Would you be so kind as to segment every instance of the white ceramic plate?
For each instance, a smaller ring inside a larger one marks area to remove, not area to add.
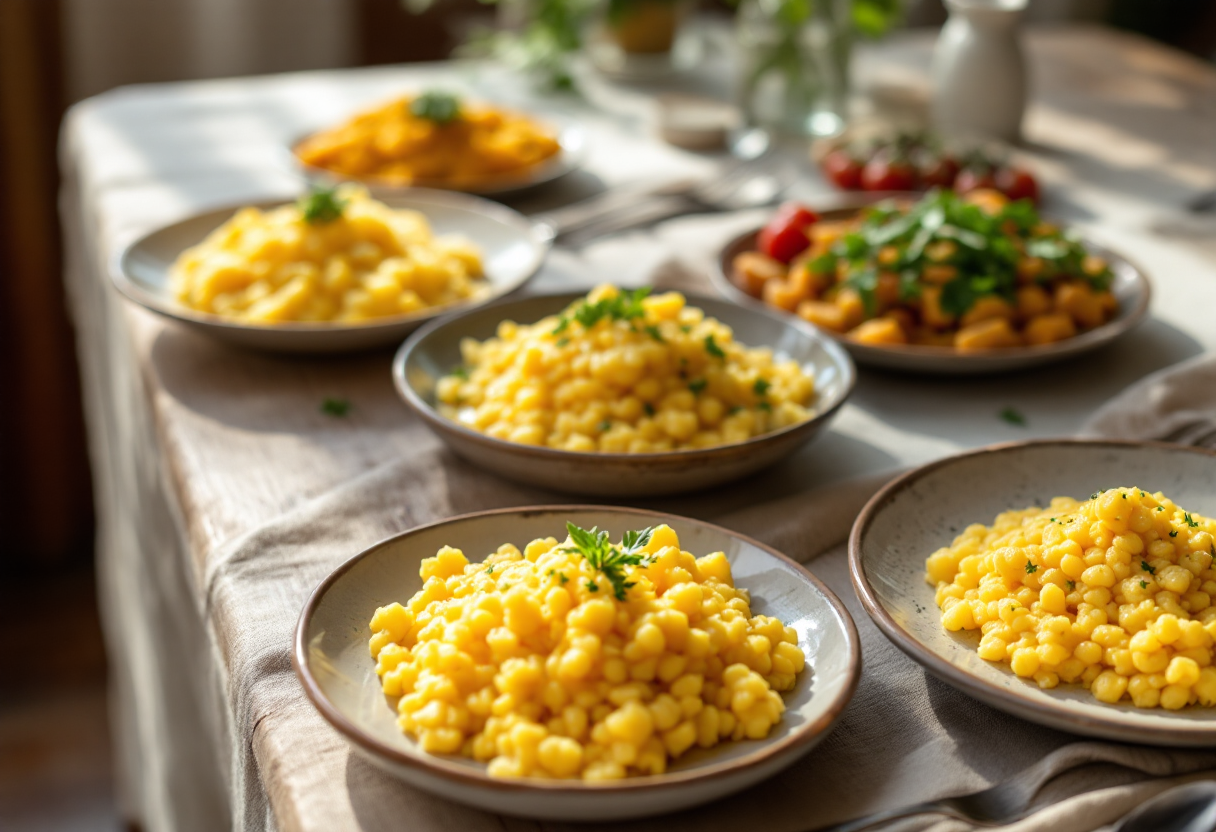
[[[524,285],[541,267],[550,245],[550,235],[514,210],[482,198],[449,192],[419,189],[381,200],[395,209],[415,209],[425,214],[436,234],[463,234],[481,249],[489,292],[482,298],[410,315],[387,318],[359,324],[290,322],[276,325],[258,325],[230,320],[184,307],[171,295],[169,271],[180,252],[202,241],[208,234],[232,216],[240,206],[221,208],[196,215],[144,235],[121,251],[111,266],[111,279],[126,297],[150,310],[219,339],[247,347],[287,353],[334,353],[360,350],[400,343],[409,333],[430,320],[499,299]],[[291,201],[287,198],[257,203],[258,208],[270,208]]]
[[[482,196],[505,197],[518,194],[552,182],[582,167],[587,154],[587,137],[582,127],[571,122],[561,121],[545,116],[539,120],[551,124],[556,131],[560,149],[558,153],[538,164],[523,170],[485,179],[474,185],[453,186],[441,180],[417,180],[413,186],[404,186],[369,177],[346,177],[329,170],[304,164],[293,150],[301,141],[324,128],[319,128],[299,137],[286,148],[290,165],[311,180],[330,184],[345,181],[353,181],[365,185],[373,196],[382,199],[406,194],[417,188],[457,191]]]
[[[780,317],[768,310],[741,307],[720,299],[688,295],[688,302],[733,328],[736,340],[750,347],[766,346],[799,362],[815,379],[814,415],[806,421],[743,442],[711,448],[640,454],[577,452],[518,444],[487,436],[440,415],[433,405],[436,381],[461,363],[460,342],[465,336],[483,340],[493,335],[504,318],[527,324],[558,312],[583,296],[582,292],[517,299],[484,307],[428,326],[402,345],[393,364],[394,382],[401,397],[458,454],[477,465],[507,478],[564,492],[604,496],[635,497],[678,493],[707,488],[746,476],[788,457],[826,427],[853,389],[856,371],[843,348],[800,320]]]
[[[307,696],[359,754],[414,786],[491,811],[545,819],[605,821],[663,813],[714,800],[746,788],[794,763],[827,735],[852,695],[860,668],[859,643],[853,623],[840,601],[819,581],[795,563],[758,542],[701,521],[630,508],[551,506],[492,511],[467,515],[411,530],[379,543],[343,564],[316,589],[300,614],[292,659]],[[447,544],[460,548],[475,561],[509,541],[521,547],[537,537],[564,536],[565,521],[609,530],[616,540],[624,531],[667,522],[678,534],[683,548],[698,554],[723,551],[729,559],[737,585],[749,589],[754,613],[774,616],[796,629],[809,669],[798,676],[796,688],[784,695],[787,709],[781,722],[765,740],[724,743],[712,749],[690,751],[663,774],[597,785],[574,781],[506,780],[488,777],[484,765],[467,758],[426,754],[396,727],[394,703],[383,695],[368,651],[369,623],[375,609],[392,601],[405,602],[420,588],[419,562]]]
[[[1048,345],[1021,347],[964,354],[948,347],[916,346],[896,346],[884,347],[862,344],[830,332],[825,333],[842,344],[859,364],[888,369],[939,375],[975,375],[1028,369],[1067,359],[1107,345],[1132,329],[1147,315],[1151,294],[1150,282],[1143,270],[1116,252],[1088,240],[1083,242],[1088,250],[1106,259],[1115,275],[1111,288],[1119,303],[1118,312],[1112,320],[1101,326],[1068,339]],[[718,291],[741,305],[771,307],[737,287],[728,277],[736,254],[755,249],[756,230],[736,236],[722,249],[711,272],[711,280]],[[821,212],[825,218],[844,219],[856,213],[856,207]],[[777,309],[779,314],[798,317]]]
[[[1209,517],[1216,513],[1216,452],[1172,445],[1107,441],[1042,440],[983,448],[922,466],[889,484],[872,499],[857,518],[850,539],[850,565],[855,588],[871,618],[895,644],[937,677],[982,701],[1020,717],[1061,730],[1118,741],[1177,746],[1211,746],[1216,743],[1216,709],[1192,706],[1177,712],[1100,703],[1082,686],[1063,684],[1048,691],[1015,676],[1006,665],[987,662],[976,655],[977,633],[950,633],[942,627],[933,589],[924,579],[925,559],[972,523],[990,524],[1001,511],[1045,504],[1057,495],[1086,500],[1093,492],[1112,487],[1138,487],[1151,492],[1162,491],[1181,506]]]

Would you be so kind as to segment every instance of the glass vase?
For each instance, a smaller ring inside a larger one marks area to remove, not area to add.
[[[742,0],[736,22],[739,57],[738,99],[749,124],[787,135],[820,137],[836,135],[843,130],[847,118],[853,33],[850,16],[852,0]]]

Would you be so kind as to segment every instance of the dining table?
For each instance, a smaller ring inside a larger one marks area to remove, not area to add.
[[[143,233],[203,211],[299,194],[302,182],[287,152],[291,140],[407,90],[438,85],[580,124],[588,140],[580,169],[541,189],[508,200],[525,214],[547,211],[620,185],[710,174],[716,157],[670,146],[657,133],[660,94],[674,92],[730,99],[733,64],[729,28],[706,26],[700,66],[656,79],[609,79],[583,68],[579,94],[546,94],[520,75],[479,60],[398,65],[122,87],[74,105],[63,124],[60,149],[66,285],[80,362],[97,507],[97,577],[110,670],[110,706],[119,808],[127,820],[150,832],[237,830],[565,830],[575,825],[496,816],[401,784],[352,750],[309,703],[291,667],[292,636],[301,608],[315,585],[343,561],[387,536],[446,517],[514,505],[604,502],[516,484],[487,473],[452,454],[399,399],[390,376],[391,348],[350,355],[277,355],[227,345],[139,307],[117,292],[110,278],[120,250]],[[1021,33],[1031,82],[1019,156],[1041,177],[1044,211],[1139,265],[1153,282],[1150,316],[1127,336],[1096,352],[1036,370],[962,378],[861,369],[856,389],[827,432],[780,464],[743,482],[679,497],[614,501],[702,518],[747,532],[805,563],[846,603],[861,633],[863,669],[856,697],[826,741],[787,771],[738,795],[667,817],[601,825],[628,830],[809,830],[906,803],[985,788],[1063,749],[1099,744],[999,713],[938,681],[888,643],[869,621],[850,586],[842,539],[861,503],[834,502],[850,483],[878,482],[895,471],[987,444],[1075,434],[1100,405],[1144,376],[1216,349],[1216,217],[1187,212],[1186,202],[1216,185],[1216,70],[1209,64],[1131,33],[1089,24],[1028,27]],[[706,274],[717,248],[764,212],[682,216],[573,249],[555,246],[527,293],[654,283],[712,295]],[[894,98],[906,109],[925,111],[936,30],[910,29],[858,47],[854,62],[855,105],[878,118]],[[1156,778],[1216,769],[1202,756],[1183,764],[1145,748],[1140,771],[1061,780],[1043,805],[1060,801],[1058,829],[1099,829],[1157,788]],[[798,172],[791,194],[813,206],[837,199],[800,144],[782,148]],[[1124,788],[1118,800],[1091,797],[1096,787]],[[342,416],[321,407],[328,397],[350,402]]]

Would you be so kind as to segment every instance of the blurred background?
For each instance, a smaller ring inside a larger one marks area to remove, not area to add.
[[[494,10],[478,0],[440,0],[421,14],[412,14],[400,0],[0,0],[0,526],[5,532],[0,551],[0,830],[121,829],[109,797],[105,699],[105,661],[97,621],[92,572],[92,498],[73,340],[64,305],[57,212],[57,135],[63,112],[75,102],[123,85],[441,59],[448,57],[474,23],[492,21]],[[1211,61],[1216,50],[1216,3],[1204,0],[1030,0],[1030,23],[1090,22],[1131,30]],[[904,26],[938,26],[946,18],[940,0],[910,0],[904,3]],[[728,16],[732,7],[717,0],[702,0],[705,11]]]

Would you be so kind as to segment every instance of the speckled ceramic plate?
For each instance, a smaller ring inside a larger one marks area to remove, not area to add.
[[[1177,712],[1138,709],[1129,704],[1105,705],[1080,686],[1064,684],[1048,691],[1015,676],[1006,665],[987,662],[977,656],[978,633],[949,633],[941,625],[933,588],[924,580],[925,559],[937,549],[948,545],[970,523],[990,524],[1001,511],[1046,504],[1056,495],[1084,499],[1097,490],[1120,486],[1163,492],[1181,506],[1209,517],[1216,513],[1216,452],[1164,444],[1071,440],[1042,440],[983,448],[922,466],[890,483],[869,502],[855,522],[849,543],[852,578],[859,597],[874,621],[896,645],[940,679],[1001,710],[1056,729],[1114,740],[1176,746],[1210,746],[1216,743],[1216,709],[1192,706]]]
[[[512,209],[479,197],[442,191],[416,189],[397,196],[380,198],[393,208],[417,210],[425,214],[436,234],[459,234],[474,242],[481,250],[489,290],[477,299],[415,314],[385,318],[358,324],[330,322],[255,325],[189,309],[178,302],[170,290],[169,269],[182,251],[197,244],[243,206],[233,206],[205,212],[148,233],[122,250],[114,262],[110,273],[115,286],[130,299],[148,309],[220,340],[268,351],[295,353],[340,353],[396,344],[427,321],[499,299],[521,287],[538,271],[548,251],[552,236]],[[255,204],[264,210],[290,202],[290,197]]]
[[[1054,344],[965,353],[946,347],[918,346],[879,346],[862,344],[833,333],[825,333],[843,345],[858,363],[867,366],[937,375],[974,375],[1027,369],[1056,362],[1088,352],[1108,344],[1130,331],[1147,315],[1151,294],[1151,285],[1145,273],[1137,266],[1116,252],[1086,239],[1084,244],[1092,252],[1106,259],[1115,275],[1111,289],[1120,304],[1115,318],[1101,326]],[[734,258],[742,252],[755,250],[758,229],[736,236],[720,251],[710,278],[718,291],[741,305],[773,308],[739,288],[729,278]],[[858,209],[854,207],[822,211],[822,217],[830,219],[846,219],[856,214]],[[797,317],[780,310],[781,315]]]
[[[491,511],[454,518],[399,534],[353,557],[322,582],[305,605],[296,630],[293,662],[307,695],[320,712],[362,756],[414,786],[491,811],[545,819],[606,821],[664,813],[707,802],[734,793],[778,772],[812,749],[831,729],[853,693],[861,664],[856,630],[845,608],[821,582],[783,555],[751,539],[701,521],[636,509],[580,506],[549,506]],[[477,561],[506,541],[521,547],[537,537],[563,536],[567,519],[583,527],[608,529],[616,540],[626,530],[667,523],[678,533],[683,548],[698,554],[722,551],[730,561],[736,584],[750,590],[753,612],[774,616],[796,629],[808,666],[784,698],[787,709],[780,724],[763,740],[725,743],[711,749],[694,749],[676,762],[666,774],[588,785],[580,781],[505,780],[488,777],[484,766],[467,758],[426,754],[396,727],[394,701],[383,695],[368,651],[369,621],[378,606],[408,600],[421,586],[419,562],[447,544],[460,548]]]
[[[530,323],[559,312],[584,295],[580,292],[515,299],[477,309],[431,325],[415,334],[399,351],[393,365],[394,382],[402,398],[460,456],[503,477],[564,492],[603,496],[639,497],[699,490],[740,478],[786,458],[826,426],[851,392],[855,379],[854,367],[843,349],[809,325],[760,309],[744,308],[720,299],[689,295],[688,302],[733,328],[736,340],[750,347],[766,346],[800,363],[815,379],[816,395],[812,419],[743,442],[713,448],[641,454],[577,452],[518,444],[487,436],[440,415],[433,404],[436,381],[461,363],[460,342],[465,336],[481,340],[492,336],[502,320]]]
[[[456,191],[476,195],[500,198],[520,194],[556,181],[581,167],[586,157],[588,146],[585,131],[575,123],[546,116],[542,120],[556,130],[560,149],[558,153],[536,165],[522,170],[484,179],[475,183],[458,185],[439,180],[418,180],[411,185],[401,185],[370,177],[363,178],[345,177],[328,170],[303,164],[293,149],[312,133],[301,136],[287,147],[287,154],[292,165],[313,181],[328,183],[352,181],[365,185],[374,196],[381,198],[408,195],[410,191],[419,188]]]

